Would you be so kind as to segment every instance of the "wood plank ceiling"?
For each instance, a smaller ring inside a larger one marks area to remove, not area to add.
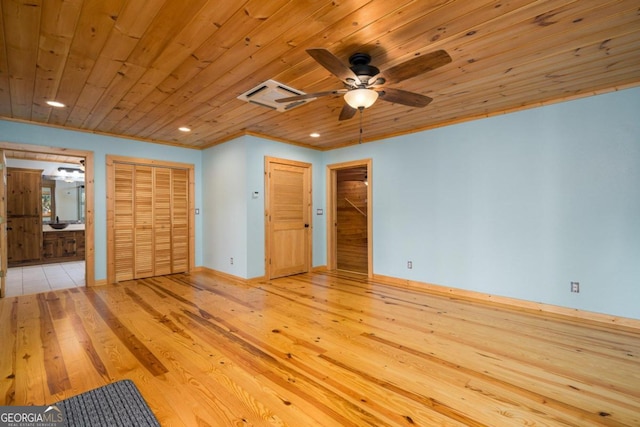
[[[238,100],[238,96],[270,78],[306,93],[343,88],[341,82],[305,53],[308,48],[326,48],[346,63],[353,52],[367,52],[373,57],[372,63],[382,70],[423,54],[444,48],[454,60],[449,64],[392,86],[426,95],[435,100],[425,108],[408,107],[379,100],[363,114],[364,142],[555,102],[640,85],[640,3],[636,0],[459,1],[443,0],[333,0],[329,1],[275,0],[223,1],[189,0],[0,0],[0,117],[200,149],[246,134],[252,134],[322,149],[358,143],[359,119],[337,121],[343,102],[341,96],[322,97],[284,113]],[[46,105],[47,99],[65,103],[66,107],[57,109]],[[179,126],[191,127],[191,133],[179,132]],[[318,139],[309,136],[311,130],[322,134]]]

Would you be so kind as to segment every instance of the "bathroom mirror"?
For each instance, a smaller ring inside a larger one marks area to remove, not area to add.
[[[43,179],[42,184],[42,191],[41,195],[42,203],[42,209],[43,223],[47,223],[55,221],[55,186],[56,182],[52,180]]]

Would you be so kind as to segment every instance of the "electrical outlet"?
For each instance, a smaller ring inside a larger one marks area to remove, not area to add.
[[[232,256],[230,259],[230,264],[233,265],[234,264],[234,260]]]
[[[571,292],[574,293],[578,293],[580,292],[579,287],[579,282],[571,282]]]
[[[407,267],[408,269],[412,269],[412,261],[408,261],[407,263]]]

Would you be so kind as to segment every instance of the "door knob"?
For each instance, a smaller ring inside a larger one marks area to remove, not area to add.
[[[309,224],[304,224],[305,229],[306,228],[309,228]]]

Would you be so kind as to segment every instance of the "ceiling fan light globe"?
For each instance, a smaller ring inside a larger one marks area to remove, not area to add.
[[[375,90],[363,88],[351,90],[344,94],[344,98],[346,103],[354,109],[367,108],[373,105],[378,98],[378,94]]]

